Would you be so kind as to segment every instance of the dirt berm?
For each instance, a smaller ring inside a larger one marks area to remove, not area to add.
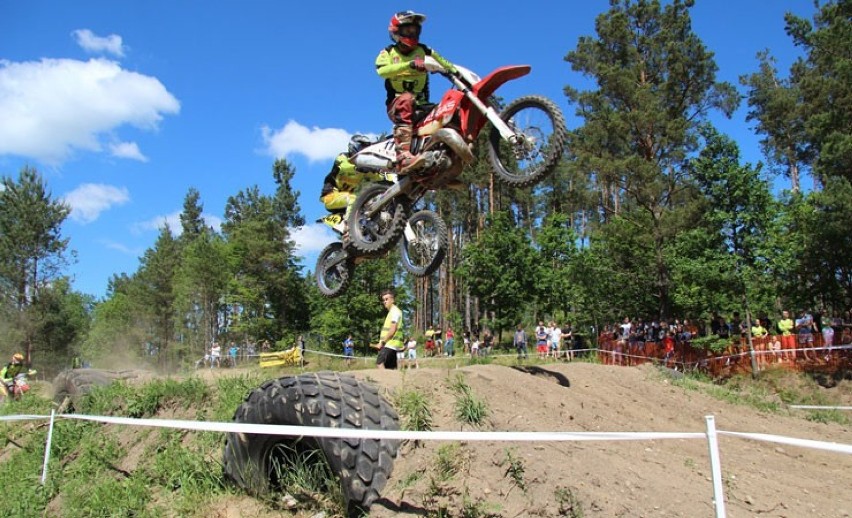
[[[521,443],[515,442],[403,442],[382,492],[369,511],[374,516],[622,517],[713,516],[711,475],[707,441],[703,439]],[[352,371],[354,378],[378,387],[378,394],[390,402],[403,391],[415,390],[424,395],[432,412],[432,430],[627,432],[706,432],[705,416],[714,415],[718,430],[762,433],[852,445],[852,431],[847,425],[809,420],[807,411],[762,412],[746,404],[727,402],[676,384],[664,373],[650,366],[631,368],[580,363],[567,363],[521,368],[483,364],[460,368],[425,368],[402,371],[370,370]],[[719,436],[728,517],[849,517],[852,513],[852,456],[794,446]],[[487,404],[487,417],[479,428],[459,424],[455,386],[460,375],[472,395]],[[217,516],[292,516],[274,511],[246,494],[218,500],[215,505]],[[843,405],[852,406],[852,382],[844,380],[826,392]],[[284,392],[287,384],[280,381],[267,385],[266,394]],[[210,375],[231,375],[227,369]],[[264,398],[257,408],[267,404]]]
[[[373,505],[370,516],[422,515],[443,508],[461,517],[463,509],[500,516],[599,516],[604,517],[713,516],[711,475],[707,440],[651,440],[647,441],[507,443],[469,442],[455,445],[434,441],[403,445],[382,500]],[[453,369],[419,369],[407,371],[358,371],[355,376],[372,380],[392,392],[401,388],[421,390],[431,402],[435,430],[464,430],[455,416],[455,397],[449,387],[456,374],[461,372],[474,395],[486,401],[489,411],[485,431],[705,432],[705,415],[714,415],[718,430],[761,433],[852,444],[852,431],[846,426],[808,421],[805,412],[793,411],[788,415],[762,413],[749,406],[729,403],[674,385],[663,373],[650,366],[634,368],[572,363],[547,366],[526,372],[503,366],[484,365]],[[852,512],[852,456],[848,455],[730,437],[719,438],[728,517],[770,516],[775,517],[846,517]],[[458,473],[442,481],[442,446],[458,460]],[[848,380],[835,387],[846,405],[852,405],[852,384]]]

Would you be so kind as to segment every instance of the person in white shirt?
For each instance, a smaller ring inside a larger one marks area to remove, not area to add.
[[[415,368],[420,368],[417,359],[417,340],[413,337],[411,337],[406,344],[407,360],[408,368],[410,368],[413,362]]]
[[[559,325],[558,326],[555,322],[551,322],[551,349],[554,359],[559,358],[561,353],[562,331]]]
[[[213,342],[211,349],[210,356],[210,367],[212,368],[215,364],[217,368],[221,366],[221,347],[217,342]]]

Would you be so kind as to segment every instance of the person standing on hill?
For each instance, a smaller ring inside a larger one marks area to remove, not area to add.
[[[452,327],[448,326],[446,331],[445,338],[444,350],[445,356],[454,356],[454,333]]]
[[[516,350],[518,355],[518,359],[528,359],[527,342],[527,337],[526,333],[521,324],[518,324],[515,331],[513,340],[513,344]]]
[[[379,352],[377,357],[376,364],[379,369],[397,369],[397,354],[403,350],[403,333],[402,329],[403,325],[402,314],[401,310],[395,305],[395,294],[393,288],[387,288],[381,292],[382,303],[388,311],[382,328],[380,332],[380,339],[378,344]]]
[[[794,322],[790,317],[789,311],[782,311],[782,318],[778,321],[776,326],[781,335],[782,360],[786,361],[791,359],[795,363],[796,357],[796,336],[793,334],[795,326]]]

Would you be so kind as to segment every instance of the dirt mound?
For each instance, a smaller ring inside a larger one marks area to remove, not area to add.
[[[713,516],[712,490],[707,441],[683,440],[514,443],[424,441],[403,446],[382,499],[371,509],[371,516],[423,515],[446,509],[449,516]],[[652,367],[629,368],[578,363],[519,369],[488,364],[454,369],[418,369],[407,371],[358,370],[355,375],[384,387],[390,395],[399,390],[417,390],[428,398],[435,430],[473,430],[461,426],[455,415],[455,396],[450,386],[460,374],[475,396],[487,403],[489,414],[482,430],[504,431],[679,432],[705,432],[705,415],[715,415],[718,430],[763,433],[852,444],[850,427],[807,421],[802,415],[764,414],[749,406],[728,403],[672,384],[669,378]],[[729,516],[851,516],[852,496],[844,488],[852,487],[852,456],[721,436],[720,445]]]

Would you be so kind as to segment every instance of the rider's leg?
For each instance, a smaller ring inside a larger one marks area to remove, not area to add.
[[[397,162],[398,171],[403,174],[420,166],[424,157],[412,155],[411,150],[411,144],[413,132],[413,126],[414,98],[413,94],[406,92],[397,96],[390,106],[388,112],[389,117],[394,124],[393,136],[396,148]]]
[[[340,223],[334,225],[334,229],[342,234],[346,232],[346,222],[352,205],[355,199],[355,195],[350,192],[335,189],[321,198],[327,210],[331,212],[338,211],[345,208],[345,212]]]

